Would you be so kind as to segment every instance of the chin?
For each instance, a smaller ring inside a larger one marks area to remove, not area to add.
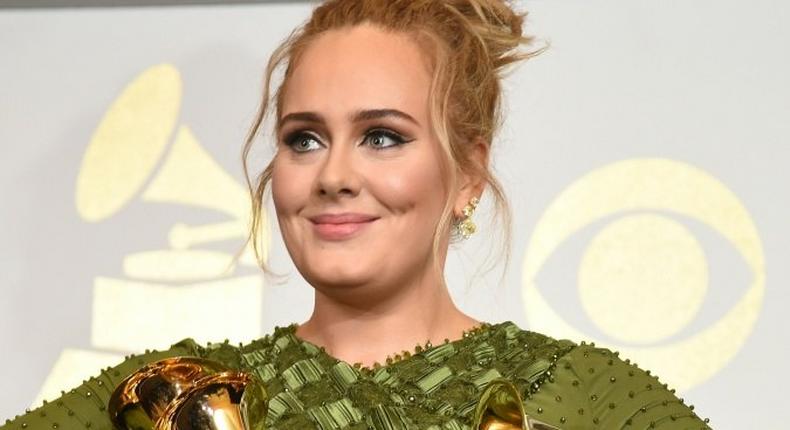
[[[369,284],[372,278],[368,278],[349,276],[340,276],[337,274],[331,274],[327,276],[314,275],[306,279],[309,283],[315,288],[324,292],[338,291],[344,291],[351,290],[359,286]]]
[[[350,288],[359,285],[366,284],[377,277],[377,272],[380,277],[380,268],[372,268],[357,259],[354,261],[343,259],[332,258],[309,264],[310,270],[302,275],[312,285],[320,285],[333,288]]]

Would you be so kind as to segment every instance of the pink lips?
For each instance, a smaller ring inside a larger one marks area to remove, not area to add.
[[[340,240],[349,238],[359,231],[369,225],[379,217],[369,215],[356,213],[341,213],[339,214],[323,214],[309,218],[313,223],[316,234],[324,240]]]

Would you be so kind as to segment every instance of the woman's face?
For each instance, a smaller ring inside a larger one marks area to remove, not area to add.
[[[430,131],[428,101],[430,71],[419,47],[405,36],[386,33],[373,26],[362,25],[347,29],[327,32],[311,43],[292,72],[284,96],[278,132],[278,151],[273,163],[272,192],[278,220],[286,246],[297,268],[309,283],[319,289],[351,288],[362,285],[403,285],[431,269],[431,247],[435,226],[441,214],[447,189],[440,167],[441,147]]]

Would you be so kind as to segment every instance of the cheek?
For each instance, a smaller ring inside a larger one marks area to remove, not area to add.
[[[299,206],[303,198],[305,184],[301,184],[295,180],[298,176],[294,169],[286,163],[279,163],[275,161],[273,167],[271,180],[270,184],[271,188],[273,202],[278,215],[288,215],[294,212]]]
[[[376,182],[379,198],[383,202],[395,212],[416,211],[423,215],[427,213],[440,212],[444,201],[444,192],[440,173],[437,165],[433,163],[417,162],[391,170],[385,175],[381,175]]]

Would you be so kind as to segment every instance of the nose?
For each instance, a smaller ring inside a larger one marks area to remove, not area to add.
[[[357,195],[359,191],[359,179],[355,167],[353,145],[332,144],[330,147],[320,169],[317,180],[317,189],[320,196],[336,199],[344,195],[351,196]]]

